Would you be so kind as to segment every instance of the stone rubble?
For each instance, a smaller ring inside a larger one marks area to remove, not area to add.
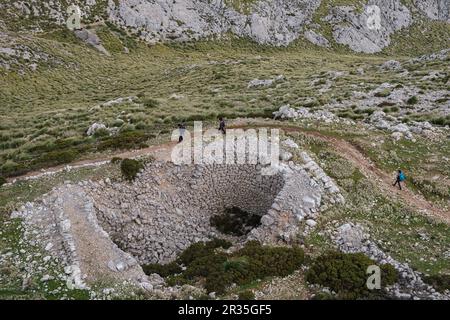
[[[322,121],[325,123],[340,123],[351,124],[352,122],[351,120],[340,118],[331,112],[325,110],[321,110],[311,111],[306,108],[298,108],[294,109],[288,104],[280,107],[278,111],[273,112],[274,119],[282,119],[280,120],[289,119],[297,120],[304,119]]]
[[[283,81],[286,78],[282,75],[280,75],[272,79],[268,79],[262,80],[258,79],[254,79],[249,82],[247,88],[252,88],[265,87],[269,87],[276,83]]]

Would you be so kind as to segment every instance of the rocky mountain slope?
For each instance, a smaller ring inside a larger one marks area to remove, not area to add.
[[[30,1],[10,1],[0,4],[0,28],[4,30],[24,30],[38,33],[56,26],[64,26],[68,18],[67,8],[72,2],[80,6],[83,25],[105,20],[150,43],[173,41],[186,41],[210,38],[220,38],[231,34],[243,38],[249,38],[259,43],[285,47],[300,38],[308,40],[319,46],[327,46],[331,44],[342,44],[357,52],[373,53],[381,51],[391,44],[391,36],[400,30],[409,28],[418,21],[432,21],[449,22],[449,0],[371,0],[367,1],[357,0],[217,0],[210,1],[198,0],[93,0],[73,1],[57,0],[51,1],[34,0]]]

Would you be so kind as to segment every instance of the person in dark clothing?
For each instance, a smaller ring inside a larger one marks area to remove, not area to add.
[[[184,120],[182,123],[178,124],[179,136],[179,141],[177,142],[181,143],[183,140],[184,139],[184,135],[186,127]]]
[[[226,130],[225,126],[226,127],[225,121],[221,116],[219,119],[219,131],[220,131],[224,134],[226,134]]]
[[[402,190],[401,183],[402,182],[406,179],[406,178],[403,172],[401,171],[403,170],[398,170],[398,172],[395,183],[392,185],[395,186],[398,184],[399,189]]]

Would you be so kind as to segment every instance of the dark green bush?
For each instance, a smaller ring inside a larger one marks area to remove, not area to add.
[[[95,138],[106,137],[110,135],[110,133],[106,128],[102,128],[97,130],[96,130],[94,134],[93,135]]]
[[[450,126],[450,115],[449,115],[445,117],[440,117],[432,118],[430,121],[430,123],[437,125],[439,125],[443,126],[448,125]]]
[[[154,273],[156,273],[163,277],[169,277],[167,276],[178,274],[182,272],[182,268],[176,263],[172,262],[164,265],[158,264],[151,264],[143,265],[142,267],[145,274],[150,275]]]
[[[76,151],[78,150],[71,149],[67,149],[69,150],[59,151],[54,151],[42,154],[42,155],[33,162],[36,164],[44,164],[47,166],[63,164],[69,163],[75,160],[79,155],[80,154]]]
[[[182,253],[179,256],[175,263],[161,266],[157,265],[150,265],[144,266],[146,273],[153,272],[166,275],[168,285],[180,285],[203,279],[205,289],[209,292],[215,292],[222,295],[230,285],[234,283],[238,285],[245,285],[257,280],[270,276],[286,276],[301,266],[304,260],[304,255],[303,250],[297,247],[266,247],[255,241],[248,242],[242,249],[230,254],[215,250],[218,248],[229,248],[231,243],[218,239],[213,239],[212,241],[206,242],[199,242],[191,245]],[[185,265],[187,269],[178,275],[180,265]]]
[[[329,288],[336,292],[341,299],[352,299],[365,298],[369,297],[373,294],[379,294],[376,292],[372,292],[367,288],[366,283],[368,276],[366,273],[369,266],[377,263],[361,253],[352,253],[348,254],[344,253],[331,251],[317,258],[313,263],[306,275],[306,280],[310,283],[319,284]],[[381,265],[381,283],[382,287],[396,283],[398,276],[397,272],[391,265]]]
[[[123,158],[118,157],[114,157],[111,159],[111,163],[116,164],[121,163],[122,159]]]
[[[136,148],[145,147],[145,142],[155,136],[149,135],[142,131],[126,131],[114,136],[105,138],[101,140],[97,147],[99,151],[109,150],[126,149],[132,149]]]
[[[407,101],[407,104],[412,105],[417,104],[418,102],[418,98],[415,96],[410,97]]]
[[[290,274],[301,266],[304,261],[304,253],[302,249],[298,247],[274,247],[262,246],[258,241],[249,241],[242,249],[237,252],[237,255],[243,257],[247,257],[249,262],[249,267],[254,274],[256,278],[263,278],[267,276],[285,276]]]
[[[382,90],[375,93],[374,96],[377,97],[386,97],[390,95],[391,93],[392,92],[388,89],[386,88]]]
[[[215,215],[211,217],[210,221],[211,225],[221,232],[221,233],[239,236],[242,236],[248,233],[252,229],[260,225],[261,217],[262,216],[251,214],[236,207],[226,208],[224,213],[220,215]]]
[[[7,179],[1,176],[0,177],[0,187],[8,181],[5,180]]]
[[[255,298],[255,296],[253,292],[249,290],[245,290],[238,293],[238,299],[241,300],[254,300]]]
[[[226,288],[230,286],[233,282],[233,281],[232,277],[230,273],[226,273],[222,271],[218,271],[216,272],[210,273],[206,279],[205,285],[205,289],[209,292],[214,292],[218,294],[224,294],[226,290]]]
[[[123,159],[120,166],[122,174],[127,180],[131,181],[135,179],[138,173],[142,168],[143,166],[141,162],[136,160],[130,159]]]
[[[183,274],[179,274],[175,275],[169,275],[166,279],[166,283],[170,286],[182,286],[186,284],[189,284],[190,282],[189,280],[185,278]]]
[[[196,277],[207,277],[212,274],[218,272],[223,272],[223,268],[224,264],[227,260],[227,256],[221,252],[216,254],[212,253],[202,257],[197,258],[191,262],[184,273],[184,276],[188,279],[192,279]]]
[[[150,98],[145,98],[147,99],[144,99],[143,103],[145,107],[154,108],[159,106],[160,104],[158,100]]]
[[[427,276],[423,278],[424,282],[425,282],[433,287],[438,291],[442,293],[446,290],[450,290],[450,274],[441,274],[437,275]]]
[[[221,247],[222,248],[227,249],[231,246],[230,242],[220,239],[214,239],[208,242],[198,242],[191,245],[185,250],[181,253],[177,260],[181,264],[188,265],[197,259],[213,254],[214,249]]]

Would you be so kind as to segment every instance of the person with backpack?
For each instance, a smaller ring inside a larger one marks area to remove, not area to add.
[[[225,125],[226,127],[225,121],[221,116],[219,119],[219,132],[220,130],[223,134],[227,134],[226,133]]]
[[[184,139],[184,135],[186,127],[184,120],[182,123],[178,124],[179,136],[179,141],[177,142],[181,143],[183,140]]]
[[[398,184],[399,189],[402,190],[401,183],[402,181],[403,183],[406,179],[406,176],[404,174],[402,170],[398,170],[398,172],[395,183],[392,185],[394,186]]]

